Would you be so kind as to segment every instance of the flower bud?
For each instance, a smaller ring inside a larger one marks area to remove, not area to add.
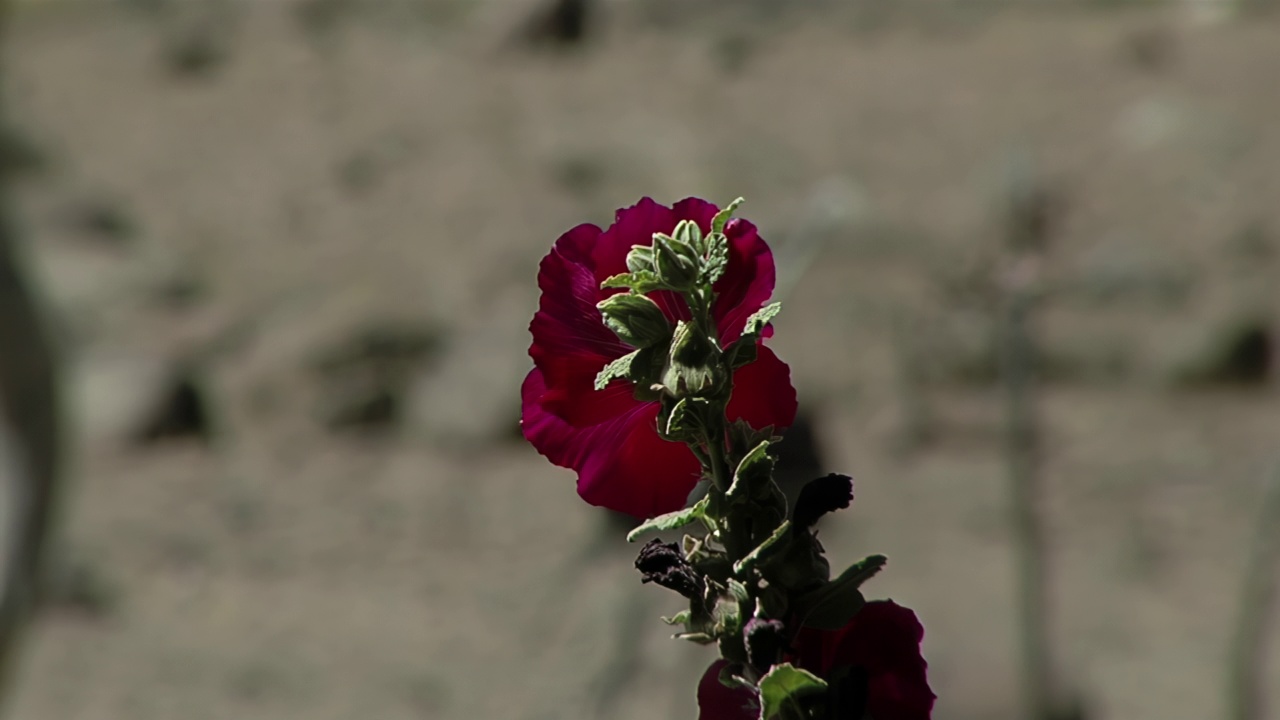
[[[661,309],[650,299],[644,295],[622,293],[614,295],[598,303],[597,307],[602,313],[605,325],[616,334],[621,341],[633,347],[640,348],[652,347],[668,341],[672,335],[672,329]]]
[[[721,352],[712,340],[697,330],[695,326],[684,321],[678,321],[662,378],[662,384],[676,397],[711,396],[728,384],[721,361]]]
[[[686,243],[666,235],[656,233],[653,246],[655,270],[659,278],[669,289],[679,292],[688,292],[694,288],[698,280],[700,265],[700,259],[695,249]]]
[[[651,272],[655,271],[654,260],[654,251],[652,247],[639,245],[635,245],[628,254],[626,260],[628,271],[632,273],[637,273],[646,271]]]

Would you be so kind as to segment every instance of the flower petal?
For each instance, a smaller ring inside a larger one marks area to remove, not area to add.
[[[758,699],[755,693],[746,688],[728,688],[719,681],[720,670],[728,664],[725,660],[717,660],[706,671],[699,684],[698,690],[699,720],[757,720],[760,713]]]
[[[837,666],[848,665],[864,669],[869,677],[867,709],[871,717],[898,720],[928,720],[936,697],[927,683],[927,664],[919,652],[924,630],[913,612],[890,601],[874,601],[866,604],[845,627],[837,631],[801,630],[795,644],[802,666],[825,677]]]
[[[727,408],[727,416],[730,420],[745,419],[753,428],[760,429],[771,425],[781,429],[793,424],[798,406],[796,392],[791,383],[789,367],[764,345],[758,345],[756,361],[735,371],[733,393]]]
[[[545,370],[547,365],[566,358],[588,359],[598,364],[597,370],[609,361],[630,351],[604,325],[596,305],[604,296],[595,277],[591,257],[602,231],[592,225],[580,225],[561,236],[540,264],[538,282],[542,292],[539,308],[530,326],[534,341],[529,353],[537,366]]]
[[[689,449],[682,444],[661,440],[656,431],[657,403],[636,403],[628,397],[632,407],[614,417],[587,427],[575,427],[548,410],[540,401],[547,391],[543,374],[535,368],[526,379],[522,388],[523,407],[522,431],[537,450],[555,464],[578,471],[578,492],[587,502],[643,519],[682,508],[701,473],[700,465]]]

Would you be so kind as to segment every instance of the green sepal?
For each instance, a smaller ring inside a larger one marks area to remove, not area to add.
[[[662,531],[676,529],[705,518],[708,500],[704,498],[692,506],[678,511],[664,514],[646,521],[631,531],[627,536],[627,541],[632,542],[645,533],[653,531]]]
[[[822,630],[839,630],[845,626],[866,602],[859,589],[862,584],[879,572],[887,560],[883,555],[872,555],[852,565],[837,577],[815,590],[799,598],[796,609],[802,620],[802,625]]]
[[[598,303],[596,307],[602,314],[605,325],[624,343],[636,348],[643,348],[658,345],[670,340],[672,336],[672,327],[663,312],[654,301],[643,295],[628,293],[622,293],[613,295]]]
[[[697,330],[690,322],[678,321],[660,383],[673,395],[678,397],[711,394],[724,380],[719,361],[720,350]]]
[[[767,556],[771,548],[788,535],[791,525],[790,520],[784,520],[769,537],[734,564],[734,573],[739,576],[763,557]]]
[[[735,211],[744,203],[744,198],[740,197],[730,203],[716,214],[711,221],[711,233],[723,233],[725,227]]]
[[[778,717],[784,707],[802,697],[825,691],[827,687],[826,682],[810,672],[793,666],[789,663],[774,665],[760,680],[758,684],[761,702],[761,711],[760,720],[771,720]]]
[[[660,233],[653,236],[654,261],[657,277],[665,288],[680,292],[687,292],[693,289],[698,282],[701,264],[701,259],[695,247],[684,241]]]
[[[726,498],[731,504],[756,496],[765,484],[772,481],[772,472],[775,461],[768,451],[773,439],[767,439],[761,441],[750,450],[737,465],[729,488],[726,493]]]
[[[670,625],[686,625],[691,619],[693,613],[689,610],[684,610],[673,616],[668,617],[664,616],[660,618],[663,623]]]
[[[701,230],[696,223],[690,220],[682,220],[676,226],[670,237],[682,246],[681,250],[690,253],[690,260],[696,260],[702,243],[703,237]]]
[[[716,638],[704,632],[688,632],[684,633],[678,633],[672,636],[675,639],[685,640],[702,645],[709,645],[717,642]]]
[[[633,273],[648,272],[652,273],[654,270],[654,257],[653,248],[649,246],[633,245],[631,251],[627,254],[626,262],[629,272]]]
[[[719,637],[735,634],[741,631],[744,622],[742,616],[741,607],[738,600],[728,595],[723,595],[717,599],[711,613],[714,633]]]

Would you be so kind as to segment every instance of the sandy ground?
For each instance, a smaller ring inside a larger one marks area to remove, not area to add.
[[[656,617],[676,608],[675,597],[638,584],[624,540],[573,492],[571,474],[548,465],[516,437],[517,389],[524,372],[537,261],[561,231],[649,195],[668,202],[693,194],[723,202],[739,195],[794,277],[774,341],[818,426],[827,466],[856,476],[857,503],[823,531],[835,562],[883,551],[892,564],[867,590],[918,609],[941,720],[1016,718],[1013,595],[999,388],[981,378],[990,307],[946,291],[991,274],[1004,177],[1021,152],[1063,200],[1039,331],[1055,372],[1042,397],[1057,637],[1066,679],[1083,693],[1095,719],[1206,720],[1222,717],[1226,649],[1262,482],[1280,456],[1280,406],[1270,383],[1184,387],[1241,323],[1274,324],[1280,213],[1280,22],[1256,17],[1203,25],[1181,9],[964,12],[940,4],[886,13],[763,12],[616,1],[594,40],[579,53],[528,52],[504,43],[520,9],[503,5],[372,3],[348,6],[323,28],[283,1],[215,6],[47,2],[23,10],[6,53],[19,128],[47,157],[23,192],[30,248],[72,358],[76,483],[64,551],[80,589],[37,627],[12,717],[33,720],[693,717],[692,690],[708,653],[672,642]],[[323,363],[371,326],[430,340],[397,362],[391,430],[345,431],[336,419],[378,374]],[[211,413],[212,440],[138,444],[129,440],[174,372],[193,376]],[[914,402],[926,409],[934,443],[904,451],[901,433]],[[1280,659],[1266,677],[1280,689]]]

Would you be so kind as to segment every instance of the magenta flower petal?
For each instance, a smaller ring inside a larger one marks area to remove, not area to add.
[[[733,393],[727,408],[726,415],[730,420],[743,419],[757,429],[772,425],[779,428],[787,428],[794,422],[798,404],[796,392],[791,383],[789,367],[778,358],[771,349],[761,345],[757,349],[757,360],[735,371]]]
[[[524,435],[552,462],[577,471],[579,494],[589,502],[639,517],[649,517],[682,508],[700,473],[700,466],[684,445],[662,441],[656,430],[657,403],[637,402],[628,383],[616,381],[601,392],[594,389],[594,377],[607,363],[631,351],[604,326],[595,304],[618,291],[599,289],[601,281],[626,271],[626,257],[633,245],[651,245],[654,232],[671,233],[680,220],[693,220],[707,233],[718,208],[694,197],[667,208],[646,197],[633,207],[619,210],[612,226],[604,231],[592,225],[581,225],[562,235],[539,267],[539,286],[542,292],[538,311],[529,327],[534,339],[529,351],[535,366],[522,388]],[[715,285],[718,295],[713,311],[726,345],[738,337],[747,318],[767,301],[775,284],[772,256],[753,225],[741,220],[729,222],[730,257],[724,275]],[[735,391],[727,412],[730,419],[743,418],[755,427],[785,427],[793,423],[796,402],[787,367],[762,345],[756,362],[735,372]],[[687,308],[672,293],[658,292],[651,295],[672,321],[687,319]]]
[[[914,612],[889,601],[874,601],[866,604],[845,627],[837,631],[802,629],[796,641],[799,665],[825,678],[836,667],[847,665],[863,669],[868,675],[868,713],[878,720],[929,720],[936,696],[927,683],[927,664],[919,651],[924,631]]]
[[[750,222],[735,217],[724,228],[730,245],[729,261],[724,274],[714,287],[717,297],[713,312],[721,333],[721,343],[726,346],[738,338],[749,316],[764,306],[772,295],[776,280],[776,272],[771,251],[759,235],[756,227]],[[766,331],[766,338],[772,332]]]
[[[541,372],[535,369],[527,377],[522,388],[523,406],[522,426],[525,437],[554,464],[578,470],[578,494],[589,503],[627,513],[640,518],[651,517],[683,507],[702,471],[698,462],[685,445],[663,441],[656,432],[657,403],[630,403],[626,410],[610,419],[581,428],[573,426],[549,411],[537,399],[547,391]],[[623,388],[629,400],[631,390]]]

